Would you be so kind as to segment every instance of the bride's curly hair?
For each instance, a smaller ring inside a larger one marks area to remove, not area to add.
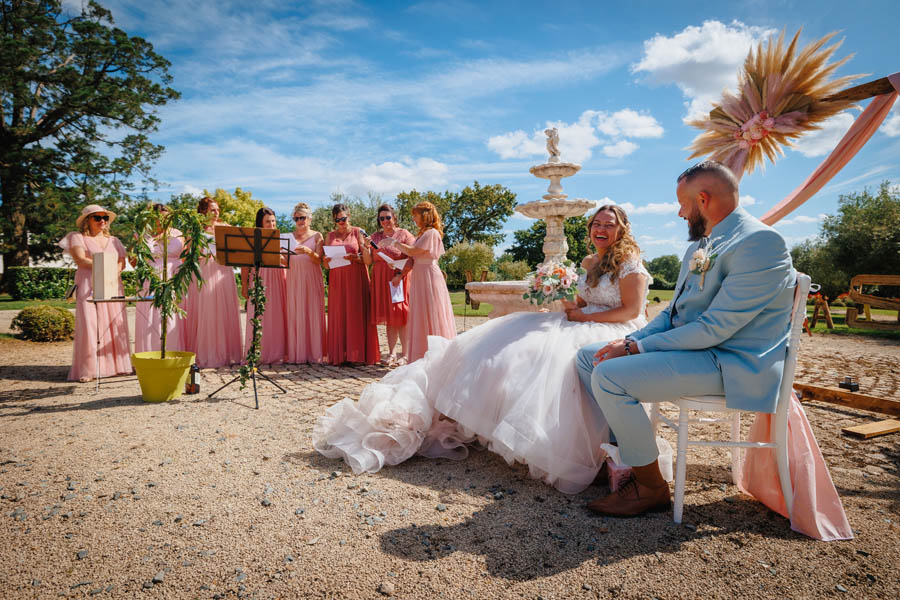
[[[609,273],[611,282],[615,282],[623,263],[628,260],[640,257],[640,249],[631,232],[630,225],[627,215],[619,205],[608,204],[600,207],[587,222],[587,229],[589,244],[591,233],[591,225],[598,214],[602,212],[611,212],[615,215],[617,224],[621,226],[619,237],[596,264],[587,271],[586,282],[589,287],[593,287],[597,285],[600,279],[605,273]]]

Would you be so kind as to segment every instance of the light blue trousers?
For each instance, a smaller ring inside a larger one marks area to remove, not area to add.
[[[616,438],[623,462],[631,466],[645,466],[657,460],[658,452],[650,421],[640,402],[658,402],[676,399],[683,395],[724,394],[721,370],[715,355],[709,350],[654,352],[621,357],[602,362],[594,366],[594,355],[605,343],[587,345],[578,351],[576,362],[579,377],[587,392],[599,406]]]

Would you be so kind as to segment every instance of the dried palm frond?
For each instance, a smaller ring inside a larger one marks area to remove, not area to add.
[[[846,63],[853,55],[829,64],[829,59],[841,45],[840,41],[825,47],[836,34],[835,31],[797,51],[799,30],[785,48],[783,30],[777,39],[770,38],[749,52],[739,76],[738,95],[725,91],[721,100],[714,104],[708,118],[691,121],[690,125],[706,131],[696,138],[688,149],[693,151],[692,158],[709,154],[709,158],[727,164],[739,179],[745,172],[751,172],[768,158],[774,165],[777,155],[784,155],[783,146],[792,146],[791,141],[812,130],[820,129],[820,123],[851,106],[851,101],[822,101],[827,97],[839,91],[861,75],[856,75],[830,79],[837,69]]]

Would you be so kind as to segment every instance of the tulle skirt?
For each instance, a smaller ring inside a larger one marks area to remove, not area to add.
[[[572,323],[561,313],[520,313],[509,314],[472,329],[451,340],[436,336],[428,337],[428,350],[423,358],[393,371],[380,381],[365,387],[358,402],[346,398],[329,408],[314,427],[313,440],[316,450],[326,456],[345,460],[355,473],[374,472],[386,465],[395,465],[418,453],[428,457],[465,458],[468,444],[477,441],[510,462],[527,463],[532,477],[539,478],[566,493],[578,493],[592,483],[607,454],[600,446],[609,439],[609,429],[597,405],[586,396],[574,367],[577,350],[586,345],[623,337],[647,323],[643,317],[624,323]]]

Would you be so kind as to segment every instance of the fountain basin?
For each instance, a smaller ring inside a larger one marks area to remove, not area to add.
[[[515,312],[537,312],[544,308],[553,311],[563,310],[560,302],[554,302],[548,305],[537,306],[524,299],[522,299],[528,288],[526,281],[501,281],[499,282],[469,282],[465,289],[469,291],[470,297],[480,302],[484,302],[492,305],[493,309],[488,316],[491,319]]]
[[[583,199],[566,200],[564,199],[553,199],[544,201],[540,200],[531,202],[517,206],[515,210],[523,215],[531,218],[542,219],[552,216],[559,216],[565,218],[584,215],[589,210],[595,207],[596,202]]]

